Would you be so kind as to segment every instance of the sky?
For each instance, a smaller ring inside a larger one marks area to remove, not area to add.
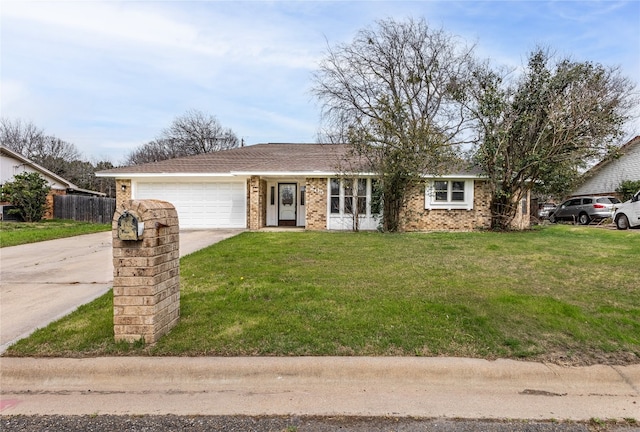
[[[591,61],[618,67],[637,84],[640,79],[640,0],[537,1],[273,1],[65,0],[0,0],[0,117],[31,122],[49,134],[75,144],[86,160],[121,163],[134,148],[156,138],[176,118],[192,108],[215,116],[223,127],[232,129],[247,145],[271,142],[315,142],[320,125],[320,105],[310,92],[312,74],[330,46],[351,41],[358,30],[373,26],[378,19],[424,18],[432,27],[442,29],[477,47],[475,54],[496,64],[516,68],[522,66],[528,53],[540,44],[579,61]]]

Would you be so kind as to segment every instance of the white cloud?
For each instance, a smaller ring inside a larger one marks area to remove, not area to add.
[[[182,47],[194,45],[197,33],[196,29],[165,17],[149,8],[139,8],[145,3],[109,2],[79,2],[75,1],[43,2],[27,1],[8,1],[3,8],[4,18],[25,21],[34,24],[54,27],[60,36],[72,39],[79,36],[87,36],[94,40],[112,41],[117,40],[131,43],[162,47]],[[77,39],[76,43],[87,43],[87,39]]]
[[[216,115],[224,126],[232,127],[241,136],[249,136],[252,142],[314,140],[319,113],[309,94],[310,75],[325,51],[326,40],[331,44],[349,42],[357,30],[384,18],[424,17],[433,25],[477,43],[478,53],[502,65],[521,66],[528,51],[541,41],[579,59],[622,65],[625,73],[637,79],[640,63],[640,36],[637,31],[638,2],[446,1],[160,1],[57,1],[3,0],[0,12],[2,76],[1,115],[24,117],[51,133],[76,143],[87,155],[122,152],[153,138],[178,115],[193,107]]]
[[[597,23],[602,19],[628,5],[629,1],[594,0],[590,1],[566,1],[552,0],[548,2],[548,10],[555,15],[563,20],[584,23]]]

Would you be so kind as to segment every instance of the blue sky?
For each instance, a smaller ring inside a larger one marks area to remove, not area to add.
[[[319,106],[309,92],[310,77],[329,44],[349,42],[358,30],[384,18],[424,17],[431,26],[442,28],[476,46],[476,54],[497,64],[514,67],[521,66],[528,52],[538,45],[549,46],[560,54],[619,67],[637,83],[640,76],[640,0],[619,1],[255,1],[96,1],[0,0],[0,116],[31,121],[46,132],[75,144],[87,159],[120,162],[133,148],[155,138],[175,117],[192,108],[215,115],[223,126],[231,128],[249,144],[268,142],[315,142],[319,123]]]

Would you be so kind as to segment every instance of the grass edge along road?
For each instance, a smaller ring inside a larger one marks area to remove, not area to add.
[[[24,222],[14,222],[0,221],[0,247],[7,247],[56,239],[111,230],[111,223],[105,224],[100,224],[67,220],[56,219],[52,220],[45,220],[30,223]]]
[[[560,225],[522,232],[501,233],[489,232],[397,234],[334,232],[246,232],[181,259],[181,323],[154,346],[113,342],[111,292],[10,347],[5,355],[74,357],[112,355],[240,356],[263,355],[269,356],[340,355],[367,356],[445,356],[487,358],[510,358],[578,365],[593,364],[627,364],[640,362],[640,293],[636,268],[640,253],[640,239],[635,232]]]

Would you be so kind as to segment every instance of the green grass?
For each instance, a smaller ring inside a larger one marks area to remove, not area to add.
[[[31,223],[21,222],[12,222],[0,221],[0,247],[6,247],[55,239],[111,230],[111,224],[99,224],[84,222],[78,222],[70,220],[42,220],[44,221]]]
[[[265,355],[269,356],[346,355],[456,356],[542,360],[572,364],[615,363],[640,363],[640,285],[637,272],[640,258],[640,233],[561,225],[519,233],[473,232],[387,235],[376,233],[342,233],[308,232],[296,233],[248,232],[181,259],[181,323],[154,346],[114,344],[111,323],[112,310],[110,293],[11,347],[6,354],[16,356],[156,355],[223,356]]]

